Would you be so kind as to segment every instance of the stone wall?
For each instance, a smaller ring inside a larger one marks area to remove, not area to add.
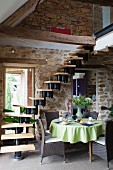
[[[36,89],[39,88],[48,88],[46,83],[45,85],[44,82],[44,81],[51,80],[56,80],[56,77],[52,75],[54,74],[52,73],[56,73],[59,66],[63,65],[64,58],[65,60],[66,58],[65,51],[55,50],[40,49],[24,48],[16,48],[14,49],[15,53],[12,53],[12,48],[10,47],[1,47],[0,50],[0,58],[10,58],[10,63],[13,63],[15,61],[13,60],[14,58],[16,63],[18,63],[18,67],[20,67],[20,59],[22,59],[24,64],[27,64],[29,61],[29,59],[35,59],[36,62],[34,68],[35,66],[35,96],[40,97],[41,97],[40,94],[37,94]],[[69,83],[66,84],[62,83],[61,84],[61,91],[53,90],[54,95],[54,98],[47,98],[47,106],[43,108],[45,109],[56,110],[66,110],[65,105],[65,100],[66,98],[70,98],[71,94],[71,82],[69,78]],[[0,82],[1,86],[0,84],[0,99],[1,97],[0,103],[1,109],[2,111],[3,105],[3,90],[4,92],[3,85],[3,68],[1,68],[0,67],[2,76],[0,78],[2,78]]]
[[[4,96],[3,98],[4,91],[3,82],[4,78],[3,80],[4,73],[3,75],[4,70],[2,65],[0,62],[0,125],[1,127],[2,118],[2,114],[4,102]],[[0,135],[2,133],[2,129],[0,127]],[[2,144],[1,139],[0,137],[0,146]]]
[[[96,95],[96,70],[90,70],[85,72],[87,73],[85,74],[86,76],[86,93],[88,97],[92,98],[93,95]],[[92,109],[93,111],[97,111],[96,108],[96,100],[93,101]]]
[[[91,97],[93,93],[94,94],[96,95],[96,78],[97,80],[98,87],[97,85],[98,92],[97,97],[98,102],[98,106],[97,106],[99,110],[99,118],[103,119],[103,120],[107,118],[110,112],[107,110],[101,110],[101,106],[111,107],[113,103],[113,88],[112,84],[113,84],[112,70],[100,69],[96,70],[98,71],[95,70],[91,71],[91,70],[86,72],[86,80],[87,84],[86,89],[87,87],[86,91],[88,92],[86,92],[89,97]],[[96,99],[93,103],[92,109],[96,111]],[[94,87],[95,85],[95,89]]]
[[[35,96],[40,97],[41,97],[41,95],[36,93],[36,89],[39,88],[47,88],[47,84],[44,84],[44,81],[49,80],[56,80],[56,78],[57,77],[53,76],[53,73],[57,72],[58,67],[64,64],[64,59],[67,59],[66,55],[65,54],[69,51],[53,50],[43,49],[23,48],[15,48],[15,53],[12,53],[12,47],[0,47],[0,58],[10,58],[10,62],[12,63],[15,61],[20,67],[20,59],[22,59],[24,64],[30,63],[29,62],[30,58],[31,59],[36,61],[35,66]],[[101,111],[100,108],[101,105],[109,107],[112,105],[113,94],[113,90],[112,83],[113,85],[112,71],[108,70],[102,70],[98,69],[99,73],[98,80],[99,85],[98,86],[98,91],[99,111],[102,115],[103,119],[106,112]],[[66,99],[71,97],[71,81],[69,78],[69,83],[65,84],[61,82],[61,89],[60,91],[54,90],[54,98],[47,98],[47,104],[45,108],[43,109],[56,110],[64,110],[66,109],[65,105],[65,101]],[[94,87],[96,84],[96,72],[92,70],[88,70],[86,73],[87,94],[87,96],[91,96],[91,94],[95,93],[95,91]],[[4,89],[3,84],[4,78],[3,74],[4,70],[1,63],[0,72],[1,76],[0,77],[0,105],[1,113],[3,108],[4,94]],[[99,58],[101,57],[95,58],[91,57],[88,62],[89,63],[101,62]],[[95,104],[94,106],[94,110],[96,110]]]
[[[103,28],[103,21],[102,10],[102,6],[94,5],[93,8],[93,33],[95,33],[99,31]]]
[[[108,70],[108,69],[106,70],[100,70],[98,73],[98,92],[99,106],[100,114],[102,119],[106,119],[107,115],[111,112],[107,111],[103,111],[101,110],[101,106],[111,107],[113,104],[113,75],[112,70]]]
[[[79,35],[92,35],[93,33],[93,6],[92,4],[82,3],[77,1],[71,0],[70,1],[66,0],[58,1],[60,0],[47,0],[37,6],[36,10],[25,19],[20,25],[22,27],[28,28],[31,29],[35,29],[45,31],[50,31],[50,27],[58,27],[69,28],[72,30],[72,34]]]

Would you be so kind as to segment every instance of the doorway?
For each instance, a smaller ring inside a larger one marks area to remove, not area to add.
[[[31,67],[27,68],[19,68],[15,67],[12,68],[6,67],[5,72],[5,106],[4,108],[9,110],[18,111],[19,108],[12,106],[15,105],[32,105],[32,100],[31,100],[28,98],[34,96],[34,68]]]

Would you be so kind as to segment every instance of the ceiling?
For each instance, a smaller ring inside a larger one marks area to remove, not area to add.
[[[53,49],[68,50],[75,51],[76,47],[75,45],[62,44],[58,43],[45,42],[33,40],[23,39],[16,38],[10,37],[3,37],[1,38],[0,39],[0,45],[3,46],[21,46],[25,47],[42,48]],[[0,0],[0,24],[2,23],[10,16],[22,6],[26,3],[30,1],[31,0]],[[86,2],[97,3],[101,2],[99,3],[105,3],[106,5],[105,0],[101,1],[97,0],[96,2],[93,0],[79,0],[77,1]],[[39,0],[40,3],[44,1],[43,0]],[[112,5],[112,1],[107,0],[109,1],[106,2],[111,2]],[[60,4],[60,1],[59,2]]]
[[[0,24],[4,21],[10,16],[23,5],[29,0],[0,0]]]
[[[2,23],[10,16],[22,6],[27,2],[30,0],[0,0],[0,24]],[[113,6],[113,1],[111,0],[106,0],[108,1],[104,0],[95,0],[97,1],[93,0],[78,0],[76,1],[84,2],[88,3],[88,2],[93,4],[97,4],[95,3],[102,5],[104,5]],[[44,1],[45,0],[41,0],[39,1],[40,3]]]

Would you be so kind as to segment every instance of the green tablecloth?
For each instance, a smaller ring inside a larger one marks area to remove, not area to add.
[[[95,124],[91,126],[80,125],[82,124],[75,122],[70,122],[69,124],[65,125],[64,125],[60,123],[54,123],[59,121],[57,120],[59,119],[56,119],[52,121],[50,125],[50,132],[52,133],[52,137],[57,137],[63,141],[64,142],[76,143],[80,141],[84,143],[86,143],[90,141],[94,141],[97,140],[98,136],[104,133],[104,127],[103,122],[99,120],[95,120],[94,122]],[[82,119],[86,122],[89,120],[87,119]]]

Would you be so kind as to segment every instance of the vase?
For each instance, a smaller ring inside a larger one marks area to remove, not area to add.
[[[81,107],[77,107],[77,113],[76,114],[77,118],[82,118],[83,114],[81,112]]]

